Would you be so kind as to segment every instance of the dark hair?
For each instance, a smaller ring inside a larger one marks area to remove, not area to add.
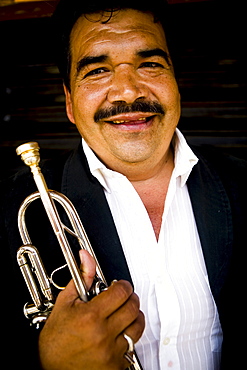
[[[70,89],[70,72],[71,66],[70,37],[71,31],[78,18],[82,15],[87,15],[95,13],[101,13],[102,15],[109,15],[108,22],[114,13],[122,9],[134,9],[139,11],[153,13],[155,22],[160,21],[164,29],[166,25],[166,37],[167,35],[167,26],[169,22],[168,11],[169,6],[166,2],[166,0],[152,0],[148,2],[141,0],[71,0],[60,0],[60,1],[53,15],[53,27],[55,39],[55,46],[56,50],[57,64],[65,84],[68,89]]]

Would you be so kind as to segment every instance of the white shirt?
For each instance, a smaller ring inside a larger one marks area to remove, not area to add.
[[[175,156],[175,165],[170,182],[166,199],[158,243],[153,228],[147,212],[139,196],[130,182],[124,175],[108,169],[99,160],[83,140],[83,147],[92,173],[102,185],[114,219],[136,292],[140,298],[141,308],[145,315],[146,325],[144,333],[136,346],[136,351],[145,370],[163,370],[167,369],[182,370],[219,370],[220,353],[222,341],[222,333],[216,306],[209,287],[208,278],[193,212],[186,183],[192,169],[198,160],[187,144],[181,132],[177,129],[173,141]]]

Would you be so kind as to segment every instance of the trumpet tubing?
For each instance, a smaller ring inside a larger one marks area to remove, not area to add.
[[[33,301],[33,303],[24,305],[24,313],[27,318],[31,320],[31,324],[37,328],[46,321],[55,303],[55,299],[52,290],[51,284],[57,287],[53,282],[52,277],[48,276],[38,251],[33,245],[26,226],[25,219],[25,214],[28,207],[31,203],[37,199],[41,199],[52,228],[55,234],[74,282],[80,298],[86,303],[93,296],[97,295],[107,288],[107,283],[98,262],[84,228],[78,215],[73,205],[69,199],[62,194],[53,190],[49,190],[39,166],[40,159],[38,142],[30,142],[20,146],[16,149],[17,155],[20,155],[25,164],[29,166],[36,184],[38,191],[28,196],[21,205],[18,214],[18,226],[23,245],[17,250],[17,260],[23,276]],[[95,260],[96,264],[96,274],[92,288],[88,291],[68,241],[66,234],[67,232],[76,238],[81,248],[87,250]],[[72,230],[62,223],[55,205],[55,201],[59,203],[66,213],[72,227]],[[135,353],[134,351],[129,369],[134,370],[143,370]],[[37,287],[37,281],[40,287]]]

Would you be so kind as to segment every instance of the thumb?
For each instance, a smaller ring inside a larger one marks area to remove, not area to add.
[[[81,264],[80,267],[80,269],[82,273],[82,277],[85,282],[86,286],[89,291],[91,287],[96,273],[96,263],[94,259],[90,254],[88,251],[81,249],[79,252]]]
[[[82,276],[82,278],[86,284],[87,290],[90,290],[92,284],[96,273],[96,264],[94,258],[90,255],[88,251],[81,249],[79,252],[80,260],[81,262],[80,269]],[[72,278],[64,290],[59,293],[57,300],[57,302],[69,300],[69,301],[73,301],[78,298],[78,293],[75,286],[73,279]]]

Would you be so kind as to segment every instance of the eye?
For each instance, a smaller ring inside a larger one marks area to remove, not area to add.
[[[159,68],[163,68],[161,69],[165,68],[162,64],[155,62],[146,62],[142,63],[140,67],[143,68],[153,68],[151,69]]]
[[[97,68],[92,70],[85,74],[84,78],[91,76],[96,76],[109,71],[108,70],[107,68],[99,67],[101,68]]]

